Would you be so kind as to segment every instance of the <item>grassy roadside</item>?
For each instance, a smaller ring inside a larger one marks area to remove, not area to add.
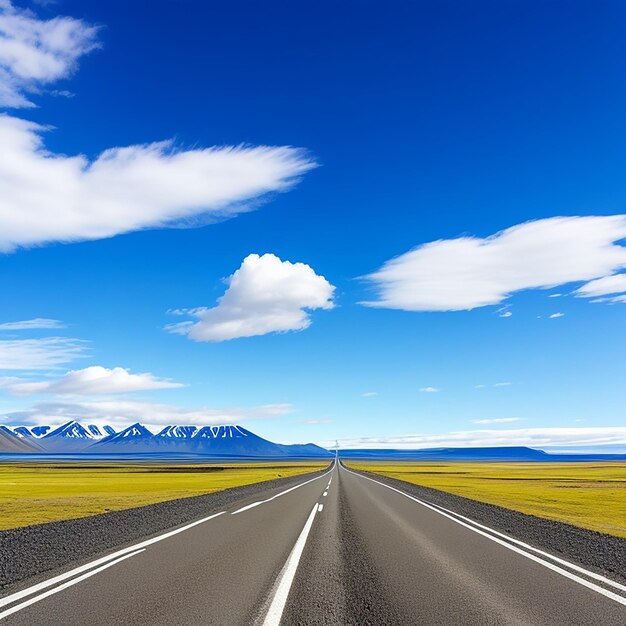
[[[490,463],[348,462],[348,467],[376,473],[423,486],[433,488],[540,517],[564,522],[585,528],[626,538],[626,463]]]
[[[326,463],[304,462],[231,464],[177,465],[120,465],[95,462],[91,464],[12,464],[0,465],[0,530],[54,521],[84,517],[111,511],[131,508],[184,497],[206,494],[232,487],[245,485],[312,472],[327,467]]]

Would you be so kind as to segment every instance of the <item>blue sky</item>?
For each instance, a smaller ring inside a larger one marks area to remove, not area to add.
[[[70,417],[119,425],[138,419],[148,424],[242,422],[256,433],[277,441],[407,446],[517,444],[536,446],[626,444],[625,407],[626,219],[624,88],[626,10],[622,2],[321,2],[309,7],[294,2],[152,2],[149,12],[141,1],[24,3],[0,1],[0,235],[2,294],[0,340],[0,408],[4,423],[58,422]]]

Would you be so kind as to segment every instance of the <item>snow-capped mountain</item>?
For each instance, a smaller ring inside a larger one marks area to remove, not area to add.
[[[198,427],[192,426],[169,425],[164,428],[158,433],[157,437],[179,438],[188,439],[194,436],[198,432]]]
[[[74,420],[72,420],[54,429],[42,426],[30,429],[31,436],[35,438],[43,449],[50,452],[61,453],[70,453],[83,451],[92,444],[100,440],[115,434],[115,430],[109,426],[100,427],[92,424],[85,426]],[[19,430],[23,431],[24,427],[17,427],[16,432]]]
[[[42,452],[41,448],[36,444],[32,438],[28,438],[24,436],[20,436],[11,429],[4,425],[0,425],[0,453],[9,453],[13,454],[34,453]]]
[[[46,433],[50,431],[51,427],[49,426],[38,426],[30,427],[22,426],[20,427],[16,427],[12,430],[18,437],[23,438],[38,438],[43,437]]]
[[[110,425],[99,426],[91,424],[86,427],[95,438],[100,438],[107,437],[116,433],[116,431]]]
[[[109,426],[83,425],[76,421],[70,421],[55,429],[46,426],[30,427],[16,427],[8,430],[14,439],[25,443],[32,442],[37,446],[32,451],[55,453],[118,454],[153,454],[161,456],[178,455],[195,455],[221,457],[235,456],[240,457],[321,457],[329,455],[328,451],[312,444],[288,446],[271,442],[238,425],[197,426],[169,425],[154,433],[142,424],[136,423],[118,432]]]

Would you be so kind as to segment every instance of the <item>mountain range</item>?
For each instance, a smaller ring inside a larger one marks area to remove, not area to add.
[[[23,426],[10,427],[0,424],[0,454],[32,454],[43,455],[66,454],[74,455],[91,454],[104,456],[123,455],[151,455],[159,457],[188,456],[252,458],[319,458],[330,457],[335,453],[311,443],[290,445],[278,444],[265,439],[238,425],[199,426],[169,425],[154,433],[142,424],[136,423],[118,432],[111,426],[84,425],[76,421],[70,421],[58,427],[44,425],[31,427]],[[607,453],[578,453],[569,450],[565,453],[551,453],[523,446],[503,447],[441,448],[408,450],[390,449],[339,449],[339,457],[346,459],[363,459],[430,461],[507,461],[530,462],[626,460],[626,454],[615,454],[608,446]]]
[[[70,421],[56,428],[45,426],[29,427],[25,426],[9,427],[0,424],[0,453],[81,454],[113,455],[120,454],[152,454],[160,456],[185,455],[253,457],[331,457],[330,451],[313,444],[284,445],[271,442],[238,425],[202,426],[190,426],[170,425],[155,433],[140,423],[136,423],[118,432],[111,426],[84,425],[76,421]]]

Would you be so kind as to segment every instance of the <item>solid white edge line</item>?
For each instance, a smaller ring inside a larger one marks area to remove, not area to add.
[[[503,538],[510,542],[537,553],[571,569],[622,591],[626,593],[626,586],[594,572],[588,570],[571,562],[551,554],[506,534],[479,523],[461,514],[446,508],[440,505],[423,501],[424,504],[439,509],[457,517],[475,526],[493,534]],[[345,466],[346,471],[350,472]]]
[[[626,598],[571,573],[557,566],[523,550],[509,543],[471,525],[429,504],[384,483],[352,471],[344,467],[346,471],[359,477],[370,481],[396,492],[441,515],[467,528],[472,531],[485,537],[529,559],[540,564],[549,569],[619,603],[626,606]],[[592,576],[594,573],[580,568],[587,575]]]
[[[450,510],[440,505],[429,503],[432,506],[451,514],[493,534],[503,538],[524,548],[535,552],[573,570],[606,584],[614,587],[626,593],[626,586],[605,577],[561,558],[546,552],[540,549],[495,530],[490,528],[460,514]]]
[[[326,476],[334,470],[335,465],[330,469],[330,470],[319,476],[297,485],[275,495],[267,499],[259,501],[254,502],[239,509],[235,511],[231,512],[231,515],[235,515],[246,511],[260,505],[271,501],[307,484]]]
[[[22,603],[12,607],[0,613],[0,619],[3,619],[35,603],[61,591],[82,581],[104,570],[144,551],[146,549],[143,548],[124,555],[80,576],[30,599]]]
[[[179,528],[128,547],[96,560],[49,579],[25,589],[0,599],[0,607],[5,606],[22,598],[44,589],[106,562],[139,549],[144,548],[155,543],[187,530],[199,524],[206,522],[224,514],[224,512],[220,512],[198,520]]]
[[[271,602],[263,622],[263,626],[279,626],[286,603],[297,569],[302,554],[318,508],[318,502],[313,507],[313,508],[279,576]]]

